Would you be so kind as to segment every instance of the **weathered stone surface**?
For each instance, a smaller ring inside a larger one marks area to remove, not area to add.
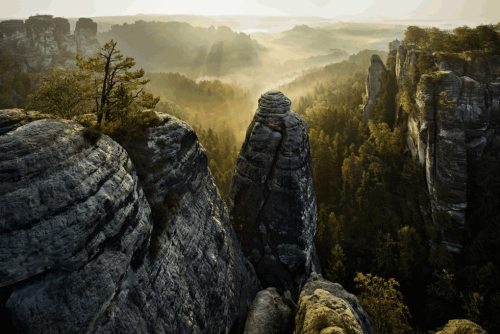
[[[378,55],[372,55],[366,85],[365,105],[363,110],[364,114],[364,120],[369,121],[372,117],[374,111],[383,95],[386,90],[388,78],[387,70],[383,62]]]
[[[470,185],[469,178],[471,161],[475,163],[481,160],[485,151],[496,152],[500,146],[497,139],[500,127],[499,116],[500,85],[494,81],[500,76],[500,62],[498,56],[481,52],[449,53],[432,53],[403,45],[398,48],[394,72],[397,79],[399,92],[397,124],[408,129],[407,145],[412,154],[424,168],[430,197],[434,222],[441,227],[444,242],[448,249],[455,252],[460,251],[465,227]],[[423,75],[422,70],[429,74]]]
[[[450,320],[442,330],[437,332],[436,334],[488,334],[482,327],[471,321],[464,319],[458,319],[456,320]]]
[[[160,217],[156,219],[152,240],[153,255],[145,258],[140,267],[128,276],[107,317],[99,320],[97,333],[134,333],[138,332],[185,333],[220,333],[243,328],[246,312],[259,288],[259,284],[251,266],[245,259],[230,224],[227,210],[217,191],[207,164],[207,158],[192,129],[184,123],[172,118],[166,117],[163,125],[151,129],[146,139],[146,145],[137,148],[144,151],[150,159],[147,165],[137,167],[145,176],[144,185],[154,211],[160,210]]]
[[[177,120],[164,117],[162,124],[149,130],[144,142],[137,142],[137,148],[145,158],[139,169],[144,177],[142,185],[147,191],[151,206],[146,198],[127,152],[107,136],[95,136],[76,123],[56,120],[28,120],[30,113],[18,110],[0,111],[0,276],[0,292],[2,328],[10,326],[22,333],[152,333],[217,333],[242,330],[247,309],[260,286],[251,266],[245,259],[230,224],[227,210],[216,189],[206,163],[206,156],[193,131],[185,124]],[[7,321],[3,314],[11,314]]]
[[[90,19],[80,19],[77,23],[77,27],[74,35],[71,35],[69,21],[64,18],[55,18],[50,15],[36,15],[29,18],[24,22],[21,20],[11,20],[0,22],[0,48],[11,53],[23,60],[26,71],[31,70],[43,70],[53,67],[69,65],[74,63],[74,58],[77,53],[83,56],[89,56],[95,54],[99,48],[99,44],[96,37],[97,33],[97,24]]]
[[[409,146],[419,161],[425,168],[427,183],[433,209],[434,220],[443,227],[444,241],[451,250],[460,251],[462,229],[465,227],[465,218],[467,207],[468,169],[468,161],[480,158],[488,142],[493,135],[490,129],[491,99],[488,95],[487,87],[468,77],[458,77],[453,72],[445,71],[422,76],[418,87],[416,97],[416,103],[419,111],[418,115],[409,117]]]
[[[92,142],[85,134],[82,127],[74,123],[51,120],[38,120],[4,133],[0,139],[0,286],[11,290],[6,305],[12,313],[12,321],[17,331],[27,333],[54,332],[84,332],[92,329],[94,320],[103,313],[117,292],[135,254],[147,244],[151,228],[149,206],[137,181],[132,164],[125,150],[105,135]]]
[[[453,71],[458,77],[467,76],[473,78],[482,83],[496,82],[500,81],[500,55],[494,55],[482,52],[477,51],[473,52],[453,53],[434,53],[433,55],[438,69],[442,71]]]
[[[313,185],[310,151],[306,125],[302,119],[290,109],[290,101],[280,92],[272,91],[262,95],[259,101],[259,108],[248,130],[237,164],[230,195],[230,206],[232,221],[245,253],[253,264],[264,287],[275,286],[291,291],[297,297],[300,288],[314,268],[316,254],[313,241],[316,228],[317,214],[316,200]]]
[[[249,310],[244,331],[245,334],[285,334],[292,333],[294,325],[293,322],[294,316],[292,307],[290,307],[291,301],[287,301],[281,296],[276,288],[268,288],[258,293]]]
[[[371,334],[373,331],[369,318],[360,305],[356,297],[344,290],[341,285],[327,281],[317,274],[313,274],[304,287],[300,295],[295,321],[295,334],[335,334],[348,333]]]

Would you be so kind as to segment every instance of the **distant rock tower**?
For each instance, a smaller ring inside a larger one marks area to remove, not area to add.
[[[279,91],[271,91],[261,95],[257,112],[248,129],[246,137],[238,159],[230,195],[230,209],[233,224],[246,255],[253,264],[264,287],[274,286],[288,290],[297,296],[300,288],[315,269],[316,255],[314,245],[317,217],[317,207],[312,174],[311,157],[306,124],[297,114],[290,109],[291,101]]]

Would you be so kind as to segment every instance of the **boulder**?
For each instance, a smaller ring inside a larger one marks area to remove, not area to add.
[[[341,285],[327,281],[317,274],[313,274],[304,287],[300,295],[295,320],[295,334],[342,334],[346,333],[365,334],[369,334],[374,333],[369,318],[360,305],[356,297],[344,290]]]
[[[289,305],[292,301],[286,301],[280,294],[276,288],[268,288],[258,293],[249,310],[245,326],[244,334],[287,334],[293,332],[293,321],[294,317],[293,312],[293,308]]]
[[[487,334],[487,332],[480,326],[473,322],[469,320],[463,319],[459,319],[455,320],[450,320],[446,325],[441,331],[436,332],[436,334]]]

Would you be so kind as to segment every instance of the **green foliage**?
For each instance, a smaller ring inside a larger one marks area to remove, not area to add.
[[[28,73],[23,70],[23,63],[19,59],[3,48],[0,51],[0,109],[19,107],[24,107],[25,105],[27,96],[33,91],[36,83],[36,76],[32,73]]]
[[[398,289],[400,284],[393,278],[385,279],[375,275],[369,274],[357,273],[354,281],[359,292],[359,299],[363,308],[371,317],[375,333],[380,334],[400,334],[409,333],[411,330],[409,323],[410,314],[408,308],[405,304],[401,293]]]
[[[481,25],[475,28],[471,28],[466,26],[456,28],[452,32],[440,30],[436,28],[422,28],[414,26],[408,27],[405,33],[405,37],[404,42],[408,45],[414,45],[419,48],[430,50],[433,52],[452,52],[475,51],[481,51],[498,54],[500,51],[500,39],[498,33],[493,25]]]
[[[210,128],[206,129],[200,129],[196,131],[200,141],[205,149],[207,150],[207,154],[209,165],[211,171],[218,189],[222,195],[223,199],[227,201],[229,198],[229,193],[232,180],[237,157],[239,153],[239,147],[236,146],[236,140],[232,131],[228,129],[226,130],[214,131]]]
[[[129,57],[124,57],[118,49],[116,42],[110,41],[103,46],[98,54],[87,59],[77,57],[77,68],[65,68],[52,70],[42,81],[39,87],[29,98],[29,107],[48,113],[54,114],[61,118],[81,120],[84,125],[97,127],[123,144],[127,141],[140,136],[147,127],[157,124],[159,120],[155,113],[146,109],[155,107],[160,99],[144,91],[144,86],[150,81],[144,78],[144,71],[140,69],[134,71],[135,61]],[[95,118],[85,116],[91,112],[95,114]]]
[[[88,113],[92,107],[88,73],[67,68],[61,69],[52,69],[48,75],[42,79],[40,84],[35,92],[28,97],[28,101],[27,108],[50,114],[54,114],[62,118],[70,119],[81,114]]]
[[[145,92],[144,87],[150,80],[144,79],[144,69],[132,70],[135,65],[134,59],[130,57],[124,57],[117,48],[117,43],[112,40],[103,46],[98,54],[87,59],[77,57],[77,67],[89,78],[88,86],[91,99],[94,103],[94,111],[97,116],[97,125],[101,128],[106,122],[119,121],[122,125],[130,115],[132,113],[145,109],[154,108],[159,101],[159,98],[155,98],[152,94]]]

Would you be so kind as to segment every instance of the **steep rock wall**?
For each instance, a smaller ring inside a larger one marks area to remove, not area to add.
[[[227,210],[216,189],[206,163],[206,156],[193,131],[180,121],[164,116],[160,125],[149,130],[143,141],[136,143],[146,159],[140,169],[148,175],[140,184],[133,164],[126,151],[107,136],[100,136],[72,122],[46,119],[36,120],[44,116],[18,110],[0,111],[0,302],[2,327],[24,333],[147,333],[151,332],[216,333],[242,330],[247,309],[259,287],[253,268],[245,260],[230,224]],[[149,196],[144,195],[143,186]]]
[[[313,185],[310,151],[306,125],[290,108],[290,100],[280,92],[272,91],[262,95],[259,101],[259,107],[249,128],[238,160],[230,194],[230,208],[232,221],[245,253],[253,264],[264,287],[279,287],[290,291],[297,297],[300,288],[312,271],[320,269],[314,267],[316,259],[314,244],[317,216],[316,200]]]

